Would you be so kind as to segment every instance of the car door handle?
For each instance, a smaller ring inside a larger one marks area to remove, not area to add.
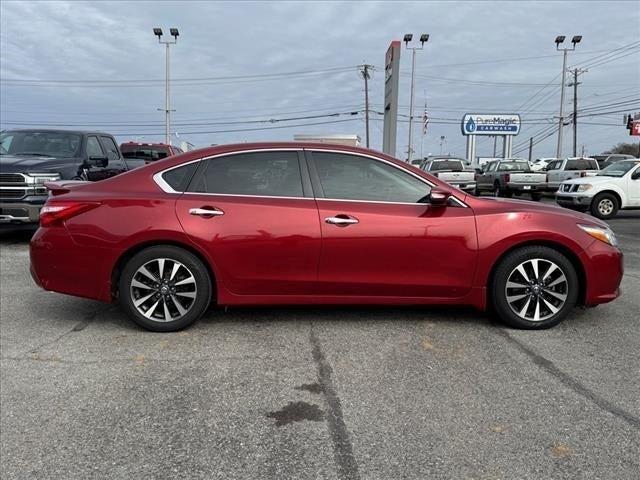
[[[202,208],[193,208],[189,209],[189,214],[203,217],[208,218],[215,216],[219,216],[224,215],[224,212],[214,207],[204,207]]]
[[[346,226],[359,223],[358,219],[345,215],[341,214],[336,216],[330,217],[326,217],[325,220],[326,223],[335,225],[340,226]]]

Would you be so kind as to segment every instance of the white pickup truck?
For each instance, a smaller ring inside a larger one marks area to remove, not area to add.
[[[562,182],[570,179],[596,175],[599,171],[598,160],[591,158],[582,158],[573,157],[569,158],[551,161],[544,169],[547,173],[547,191],[556,191]]]
[[[465,170],[465,160],[448,157],[446,158],[430,158],[421,165],[422,170],[428,172],[437,177],[441,180],[453,186],[469,193],[474,193],[476,188],[475,173],[473,170]]]
[[[569,180],[562,183],[556,195],[556,201],[559,205],[573,209],[588,210],[596,217],[607,220],[614,217],[619,209],[640,209],[640,159],[633,159],[619,161],[607,167],[594,176]]]

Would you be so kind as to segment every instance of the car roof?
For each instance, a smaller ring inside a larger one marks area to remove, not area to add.
[[[106,132],[101,131],[87,130],[75,130],[61,129],[39,128],[31,128],[29,129],[7,129],[2,131],[2,133],[13,132],[22,132],[27,133],[32,132],[55,133],[62,133],[77,134],[81,135],[86,134],[92,134],[113,136]]]

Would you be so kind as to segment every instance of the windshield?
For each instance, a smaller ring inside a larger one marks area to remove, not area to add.
[[[637,160],[622,160],[624,161],[619,161],[610,165],[598,173],[597,176],[622,177],[632,168],[639,163]]]
[[[81,135],[67,132],[39,131],[7,131],[0,134],[0,154],[47,156],[65,158],[78,157],[81,143]]]
[[[527,171],[529,170],[529,166],[527,162],[521,161],[517,161],[519,162],[501,162],[499,168],[500,171],[511,171],[518,170]]]
[[[149,161],[153,161],[165,158],[171,155],[168,147],[164,145],[149,145],[121,144],[120,149],[124,158],[128,158],[143,159]]]
[[[456,171],[460,171],[464,170],[462,162],[458,160],[444,160],[442,161],[434,161],[431,166],[430,171],[440,171],[447,170]]]

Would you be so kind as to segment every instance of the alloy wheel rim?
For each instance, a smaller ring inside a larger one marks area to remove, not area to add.
[[[527,321],[540,322],[552,317],[564,307],[568,296],[569,288],[567,278],[563,270],[555,263],[547,259],[535,258],[523,262],[513,269],[508,277],[505,288],[505,296],[510,309],[519,317]]]
[[[612,212],[613,208],[613,202],[609,199],[604,198],[606,199],[601,200],[598,205],[598,209],[602,215],[608,215]]]
[[[197,287],[194,275],[185,265],[176,260],[168,258],[158,258],[150,261],[138,268],[133,276],[130,287],[130,293],[133,305],[141,315],[152,321],[159,322],[167,322],[179,320],[189,312],[195,302],[197,295]]]

